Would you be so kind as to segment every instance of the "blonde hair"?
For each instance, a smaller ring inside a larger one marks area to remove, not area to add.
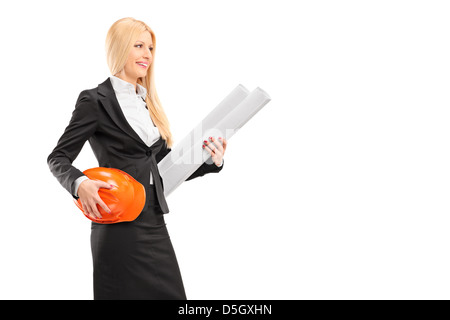
[[[124,69],[130,50],[142,32],[147,31],[151,34],[154,49],[152,50],[153,61],[149,68],[145,77],[137,79],[137,83],[141,85],[147,89],[146,103],[149,111],[150,116],[156,126],[157,126],[162,138],[166,141],[167,147],[171,148],[173,144],[173,140],[168,119],[163,109],[156,91],[154,76],[154,64],[156,49],[155,35],[149,26],[143,22],[130,17],[126,17],[115,22],[110,28],[107,34],[105,45],[108,66],[113,76]]]

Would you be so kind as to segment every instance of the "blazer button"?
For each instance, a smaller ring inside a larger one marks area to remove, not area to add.
[[[151,150],[147,150],[146,153],[147,156],[150,156],[151,154]]]

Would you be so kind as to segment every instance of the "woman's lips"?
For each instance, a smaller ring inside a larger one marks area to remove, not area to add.
[[[146,66],[142,65],[138,63],[135,64],[137,64],[141,67],[145,69],[149,66],[148,65]]]

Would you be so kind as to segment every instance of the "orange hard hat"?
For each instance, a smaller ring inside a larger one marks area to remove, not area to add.
[[[83,172],[89,179],[103,181],[114,186],[110,189],[100,188],[98,192],[100,197],[111,211],[109,214],[97,204],[97,206],[102,218],[96,219],[89,216],[83,210],[80,199],[74,200],[77,207],[81,209],[87,218],[98,223],[109,224],[128,221],[132,221],[136,219],[144,208],[146,197],[144,186],[127,173],[121,170],[113,168],[98,167],[89,169]]]

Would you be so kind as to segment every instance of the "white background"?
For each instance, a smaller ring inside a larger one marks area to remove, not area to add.
[[[68,123],[80,91],[95,87],[110,75],[105,58],[104,43],[107,31],[116,20],[128,16],[144,21],[154,30],[157,40],[155,63],[157,88],[177,143],[240,82],[250,90],[258,86],[268,92],[272,100],[229,140],[223,171],[186,182],[167,198],[171,211],[165,219],[179,261],[188,299],[449,299],[449,202],[450,180],[449,161],[450,7],[447,1],[117,1],[79,1],[74,2],[46,1],[0,2],[1,58],[1,140],[0,299],[92,299],[92,262],[89,239],[90,223],[74,204],[71,196],[52,175],[45,161]],[[98,165],[87,142],[73,165],[82,170]]]

